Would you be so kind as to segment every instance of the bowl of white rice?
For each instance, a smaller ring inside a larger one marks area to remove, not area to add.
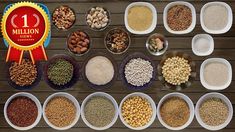
[[[96,89],[103,89],[111,87],[116,78],[116,73],[117,69],[115,61],[108,55],[104,53],[98,52],[100,53],[93,54],[86,59],[83,66],[83,78],[89,87]]]
[[[135,53],[134,53],[125,57],[120,66],[119,72],[121,79],[128,88],[134,90],[142,90],[151,86],[151,85],[154,79],[155,81],[156,71],[155,69],[156,67],[154,63],[150,58],[146,56],[142,53],[137,52]]]

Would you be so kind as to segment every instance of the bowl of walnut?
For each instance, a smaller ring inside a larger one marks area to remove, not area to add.
[[[165,55],[164,55],[157,68],[158,74],[158,78],[163,84],[165,88],[175,90],[181,90],[191,86],[196,77],[196,64],[188,54],[180,52],[174,51],[175,52],[170,52]]]

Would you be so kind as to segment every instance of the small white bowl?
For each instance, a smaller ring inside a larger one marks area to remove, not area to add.
[[[230,101],[227,97],[220,93],[212,92],[213,93],[208,93],[202,96],[198,101],[195,108],[195,115],[197,120],[200,125],[206,129],[213,131],[218,130],[220,130],[224,128],[229,124],[232,119],[233,115],[233,107]],[[226,103],[227,106],[229,110],[229,114],[227,120],[222,124],[218,126],[210,126],[204,123],[201,118],[200,116],[199,109],[202,103],[209,98],[213,98],[211,97],[219,98]]]
[[[193,120],[194,116],[194,105],[190,98],[184,94],[176,92],[172,92],[174,93],[170,93],[166,95],[162,98],[158,104],[157,111],[157,115],[160,122],[163,126],[171,130],[181,130],[189,126]],[[190,111],[190,115],[188,121],[183,125],[179,127],[172,127],[167,124],[163,121],[160,113],[160,109],[165,100],[170,98],[172,97],[177,97],[181,98],[186,101],[187,105],[188,104]]]
[[[200,81],[204,87],[208,89],[209,90],[221,90],[225,89],[231,84],[232,78],[232,69],[231,65],[226,59],[220,58],[210,58],[206,60],[201,64],[200,71]],[[203,76],[205,66],[209,63],[211,63],[212,62],[219,62],[225,64],[227,66],[229,71],[228,70],[229,75],[228,80],[223,86],[212,86],[207,83],[206,82],[204,78],[204,74]]]
[[[195,28],[196,22],[196,12],[194,6],[188,2],[180,1],[174,1],[176,2],[172,2],[166,5],[166,7],[164,9],[163,16],[163,20],[164,26],[168,32],[172,33],[173,34],[185,34],[189,33]],[[188,28],[188,29],[181,31],[175,31],[173,30],[168,26],[167,19],[168,10],[172,7],[176,5],[184,5],[190,8],[192,15],[192,22],[191,24]]]
[[[46,123],[51,127],[56,130],[67,130],[74,126],[77,122],[79,120],[80,114],[80,106],[78,102],[75,97],[70,94],[63,92],[58,92],[56,93],[55,93],[49,96],[45,101],[43,105],[43,117]],[[45,112],[45,109],[49,101],[53,98],[55,97],[64,97],[68,99],[72,102],[73,102],[73,103],[76,108],[76,116],[73,122],[73,124],[72,122],[69,126],[63,127],[58,127],[52,124],[48,119]]]
[[[208,33],[213,34],[221,34],[225,33],[230,30],[231,26],[232,28],[233,19],[233,15],[231,7],[226,3],[224,2],[208,2],[210,3],[206,3],[201,9],[200,14],[200,22],[203,30]],[[228,22],[225,28],[220,30],[211,30],[206,27],[204,23],[203,14],[204,16],[204,11],[208,6],[215,5],[213,4],[217,5],[215,4],[221,5],[227,8],[228,14]]]
[[[94,130],[104,130],[108,129],[114,125],[118,118],[118,105],[115,99],[110,95],[106,93],[102,92],[97,92],[93,93],[87,96],[84,100],[81,107],[81,116],[85,124],[89,127]],[[113,119],[111,123],[103,127],[98,127],[94,126],[87,121],[85,116],[85,112],[84,111],[86,103],[93,97],[97,97],[98,96],[104,97],[110,100],[113,104],[115,108],[115,114]]]
[[[194,36],[192,40],[192,50],[195,55],[200,56],[205,56],[209,55],[213,52],[214,48],[214,41],[211,35],[207,34],[198,34]],[[197,51],[197,50],[195,46],[197,39],[201,39],[199,38],[203,38],[208,40],[209,42],[209,50],[205,52],[201,52]]]
[[[156,107],[155,103],[152,98],[148,95],[140,92],[133,92],[135,93],[128,94],[128,95],[124,97],[119,106],[119,116],[123,124],[127,127],[133,130],[143,130],[147,128],[155,121],[156,117]],[[139,96],[143,98],[147,99],[150,104],[152,108],[153,112],[152,116],[150,120],[145,126],[139,127],[133,127],[126,123],[123,117],[121,112],[122,106],[125,100],[131,97],[133,97],[134,96]]]
[[[126,7],[125,12],[124,18],[125,26],[129,32],[130,32],[134,34],[147,34],[152,32],[155,28],[157,24],[157,13],[156,9],[151,3],[145,2],[134,2],[130,4]],[[129,28],[128,22],[128,18],[127,20],[128,14],[128,12],[131,7],[133,7],[134,6],[145,6],[149,8],[150,9],[151,9],[153,17],[153,20],[151,25],[147,30],[143,31],[139,31],[133,30],[130,26]]]
[[[42,114],[42,107],[40,101],[33,95],[29,93],[24,92],[21,92],[17,93],[11,96],[6,102],[4,106],[4,115],[7,122],[10,126],[17,130],[23,130],[21,131],[28,130],[29,130],[35,127],[39,122],[41,118]],[[7,108],[10,102],[15,98],[17,97],[26,97],[30,98],[33,102],[34,101],[37,107],[38,111],[38,115],[35,121],[32,125],[25,127],[20,127],[13,124],[12,124],[7,115]]]

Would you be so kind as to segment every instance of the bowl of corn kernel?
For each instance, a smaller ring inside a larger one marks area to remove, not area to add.
[[[196,74],[196,64],[188,54],[180,52],[174,51],[176,52],[170,52],[165,55],[160,62],[157,68],[158,74],[158,78],[163,84],[165,88],[175,90],[181,90],[188,87],[192,85],[193,81],[195,80]]]

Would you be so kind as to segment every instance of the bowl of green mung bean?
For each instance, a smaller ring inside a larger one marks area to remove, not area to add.
[[[44,69],[44,78],[47,84],[51,87],[57,90],[60,90],[72,87],[77,81],[79,77],[79,67],[75,59],[70,56],[63,54],[59,54],[54,56],[45,64]]]

